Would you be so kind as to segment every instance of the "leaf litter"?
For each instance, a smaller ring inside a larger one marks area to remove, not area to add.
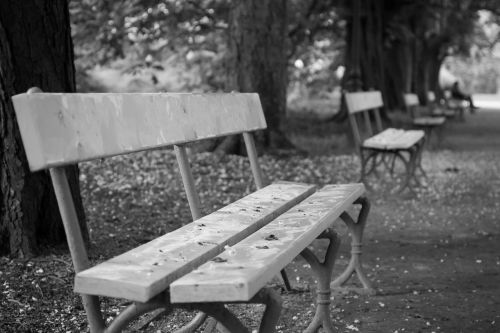
[[[365,234],[364,266],[369,278],[377,286],[377,296],[359,296],[348,293],[333,295],[332,318],[337,331],[379,332],[427,330],[442,331],[458,327],[475,331],[496,331],[500,319],[494,310],[500,307],[499,287],[494,283],[500,278],[499,221],[500,153],[476,152],[431,151],[424,154],[423,164],[428,176],[426,187],[418,188],[416,197],[410,199],[390,196],[383,193],[370,193],[372,207]],[[191,221],[190,213],[173,151],[167,149],[150,152],[145,152],[81,164],[81,183],[92,243],[89,254],[92,262],[97,263],[157,237]],[[0,257],[0,332],[83,332],[87,330],[84,311],[78,295],[71,292],[74,275],[69,255],[63,248],[36,258],[20,260]],[[238,199],[254,190],[249,165],[245,158],[237,156],[217,156],[206,152],[190,156],[204,215]],[[330,155],[316,156],[280,156],[266,155],[260,158],[264,174],[269,181],[285,180],[320,184],[353,182],[358,180],[359,164],[356,155]],[[305,261],[299,258],[287,269],[294,288],[293,292],[284,292],[280,280],[273,280],[272,285],[282,292],[284,301],[278,332],[302,332],[314,316],[315,279]],[[194,314],[176,310],[173,315],[149,325],[143,331],[171,330],[191,318]],[[257,327],[263,308],[259,305],[232,305],[231,309],[251,327]],[[109,321],[128,305],[127,301],[103,298],[103,316]],[[341,258],[337,262],[335,275],[348,263],[350,241],[346,232],[342,236]],[[470,316],[458,318],[455,312],[465,312],[474,309]],[[320,240],[318,248],[325,248]]]

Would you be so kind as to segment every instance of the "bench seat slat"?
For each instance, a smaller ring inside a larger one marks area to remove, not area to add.
[[[444,124],[445,120],[445,118],[443,117],[418,117],[414,119],[413,122],[415,125],[424,126],[438,126]]]
[[[200,302],[220,301],[224,302],[249,300],[271,279],[339,217],[350,205],[365,192],[364,184],[347,184],[345,185],[328,185],[244,240],[219,255],[219,262],[208,262],[197,269],[172,283],[170,289],[171,303]],[[265,240],[271,235],[275,236],[276,240]]]
[[[75,278],[75,291],[79,293],[124,298],[136,301],[145,302],[166,289],[171,282],[222,252],[225,245],[233,245],[248,236],[274,219],[310,195],[315,191],[315,186],[301,183],[282,182],[269,185],[221,209],[154,240],[77,274]]]
[[[424,132],[420,130],[406,130],[399,129],[389,128],[376,135],[371,137],[363,142],[363,147],[377,149],[407,149],[411,147],[424,137]]]
[[[456,114],[455,110],[444,109],[439,107],[432,110],[432,112],[431,112],[433,116],[437,116],[452,117],[456,115]]]

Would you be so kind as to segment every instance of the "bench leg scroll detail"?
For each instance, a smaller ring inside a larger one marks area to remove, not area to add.
[[[342,286],[351,278],[351,276],[355,273],[364,288],[348,288],[361,294],[368,294],[372,295],[375,294],[375,290],[366,276],[362,268],[361,259],[362,249],[362,237],[370,207],[370,203],[365,197],[361,197],[354,203],[361,204],[361,209],[357,223],[347,212],[341,213],[341,218],[347,226],[350,231],[352,239],[351,246],[351,257],[348,265],[341,275],[331,282],[330,287],[333,289],[349,289]]]
[[[174,332],[177,333],[187,333],[196,331],[204,323],[208,316],[214,319],[213,323],[217,323],[217,331],[224,333],[245,333],[250,332],[238,318],[226,307],[224,303],[203,303],[171,304],[168,293],[159,295],[150,301],[145,303],[135,302],[122,311],[111,323],[108,327],[100,332],[109,333],[120,332],[127,327],[130,323],[146,313],[160,309],[164,309],[162,316],[170,314],[174,308],[179,308],[194,311],[200,311],[192,321],[185,326]],[[270,333],[274,332],[282,309],[282,302],[281,298],[277,292],[271,288],[263,288],[249,301],[243,303],[253,303],[264,304],[266,308],[261,321],[259,333]],[[209,332],[213,331],[213,325]]]
[[[328,229],[317,238],[328,238],[330,242],[323,262],[320,262],[314,253],[307,248],[301,252],[301,256],[310,264],[317,278],[317,303],[316,312],[312,321],[304,332],[305,333],[310,333],[317,332],[321,326],[324,332],[333,333],[334,329],[330,316],[330,299],[331,293],[330,288],[330,284],[333,268],[340,243],[340,240],[332,229]]]
[[[266,306],[259,328],[259,333],[271,333],[276,331],[276,326],[278,322],[282,307],[282,302],[281,298],[277,292],[271,288],[263,288],[249,301],[244,303],[252,303],[263,304]],[[222,303],[206,303],[194,305],[196,308],[206,313],[217,321],[216,330],[223,333],[240,333],[250,332],[233,313],[228,310]],[[215,329],[211,327],[207,332],[211,332]]]

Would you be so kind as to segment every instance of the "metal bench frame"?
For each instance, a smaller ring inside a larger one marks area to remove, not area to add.
[[[404,93],[403,97],[405,104],[406,111],[410,114],[412,121],[412,125],[416,128],[423,129],[426,135],[427,139],[426,141],[428,145],[430,145],[434,132],[436,135],[436,141],[442,141],[444,127],[446,123],[446,116],[439,116],[435,114],[428,112],[428,108],[424,106],[421,106],[417,95],[412,93]]]
[[[345,93],[344,96],[348,112],[349,121],[353,136],[356,149],[360,158],[361,166],[361,170],[360,181],[364,183],[370,189],[374,190],[367,180],[368,176],[373,174],[380,179],[380,170],[388,170],[391,176],[394,176],[394,169],[398,159],[403,163],[405,170],[404,180],[396,191],[397,195],[407,189],[411,192],[414,192],[414,186],[418,186],[422,185],[419,176],[427,177],[421,165],[423,147],[426,139],[425,136],[414,144],[407,147],[400,147],[391,145],[376,147],[367,145],[365,141],[384,131],[380,114],[379,108],[383,107],[382,94],[378,91],[365,92]]]

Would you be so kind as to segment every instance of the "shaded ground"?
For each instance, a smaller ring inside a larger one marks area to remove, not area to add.
[[[335,295],[332,317],[339,332],[500,332],[500,145],[500,112],[479,111],[474,115],[468,115],[464,123],[450,123],[445,131],[445,141],[424,155],[424,167],[428,174],[427,187],[419,189],[417,198],[404,199],[371,193],[372,208],[365,236],[364,266],[378,291],[377,296]],[[96,262],[143,243],[189,220],[189,210],[182,193],[174,156],[171,151],[145,153],[82,165],[82,185],[93,244],[90,257]],[[48,254],[29,260],[10,260],[4,257],[0,258],[0,332],[85,332],[85,318],[78,296],[73,294],[70,287],[73,276],[69,257],[63,249],[54,254]],[[264,171],[271,180],[283,179],[323,184],[356,181],[359,170],[357,158],[340,150],[342,137],[329,134],[330,123],[321,123],[312,128],[294,126],[294,141],[305,149],[324,154],[307,157],[262,157]],[[209,154],[193,155],[194,174],[201,177],[197,184],[200,189],[205,213],[240,197],[252,189],[249,170],[244,159],[230,156],[221,159]],[[279,325],[280,332],[301,332],[313,316],[314,284],[305,261],[299,258],[287,269],[296,292],[283,294],[284,307]],[[179,312],[174,316],[146,328],[147,333],[180,325],[187,315]],[[253,328],[262,309],[258,306],[239,306],[235,309]],[[349,250],[349,240],[343,228],[339,225],[343,243],[336,273],[346,265]],[[127,304],[120,300],[107,300],[103,307],[107,318],[111,318]],[[326,244],[319,242],[314,246],[321,251]]]

